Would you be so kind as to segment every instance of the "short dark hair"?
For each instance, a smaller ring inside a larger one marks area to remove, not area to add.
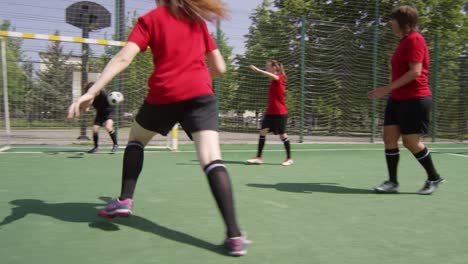
[[[414,7],[406,5],[402,5],[393,9],[391,16],[391,19],[395,19],[398,23],[400,29],[404,30],[408,29],[411,31],[417,30],[417,25],[419,16],[418,12]]]

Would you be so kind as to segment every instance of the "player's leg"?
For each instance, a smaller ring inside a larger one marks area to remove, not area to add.
[[[92,135],[94,146],[91,150],[88,151],[88,153],[96,153],[100,151],[99,146],[99,131],[100,125],[96,123],[95,123],[92,128]]]
[[[143,128],[138,122],[134,122],[130,131],[128,142],[127,146],[124,153],[123,162],[122,182],[122,186],[120,198],[125,199],[132,199],[137,180],[139,176],[143,166],[144,156],[144,148],[148,143],[157,133]]]
[[[270,130],[271,126],[271,118],[269,115],[265,115],[262,120],[261,127],[259,134],[258,144],[257,153],[256,157],[250,159],[245,162],[248,164],[259,164],[257,165],[263,164],[263,162],[262,153],[265,145],[266,139],[266,137]]]
[[[397,178],[397,169],[400,155],[399,153],[398,142],[400,135],[399,125],[388,125],[383,127],[383,138],[385,149],[385,157],[387,166],[388,176],[388,180],[377,186],[374,190],[379,193],[395,193],[399,192],[399,184]]]
[[[157,132],[165,136],[175,123],[174,112],[171,104],[167,105],[152,105],[144,103],[140,109],[131,128],[127,146],[124,153],[123,161],[121,193],[119,197],[107,205],[104,209],[100,211],[100,215],[106,217],[123,216],[127,216],[132,213],[133,197],[137,181],[143,166],[144,154],[144,148]],[[121,209],[120,212],[115,209]]]
[[[400,156],[399,152],[398,141],[401,135],[400,130],[400,125],[398,115],[397,107],[398,107],[397,103],[389,99],[386,106],[384,118],[383,137],[385,152],[385,158],[387,166],[388,176],[388,180],[377,186],[374,190],[379,193],[394,193],[399,192],[399,186],[397,176],[397,170]]]
[[[400,131],[400,127],[397,125],[388,125],[383,127],[383,138],[385,150],[385,154],[387,166],[389,180],[394,183],[398,184],[397,173],[397,169],[400,156],[399,153],[399,148],[398,141],[401,135]]]
[[[427,179],[419,191],[419,194],[431,194],[444,180],[437,172],[433,163],[430,152],[425,145],[421,142],[422,135],[427,133],[429,125],[429,117],[432,105],[432,97],[424,97],[407,101],[403,106],[403,110],[406,114],[402,122],[402,136],[404,145],[415,157],[426,171],[427,175]]]
[[[219,142],[218,127],[218,114],[216,104],[216,98],[213,96],[202,96],[185,101],[180,111],[180,119],[178,120],[185,131],[194,141],[199,162],[207,177],[210,188],[221,213],[226,226],[227,239],[224,241],[230,255],[241,256],[246,254],[245,245],[247,241],[240,231],[236,218],[231,184],[228,172],[222,161]]]
[[[207,176],[210,188],[221,213],[226,226],[227,232],[226,231],[227,238],[225,242],[231,255],[241,256],[246,254],[245,245],[247,243],[246,239],[242,235],[236,219],[231,183],[229,175],[227,170],[221,159],[221,154],[219,144],[218,131],[205,130],[192,133],[196,148],[198,159],[202,168]]]
[[[266,140],[266,135],[268,134],[269,130],[269,128],[264,128],[259,131],[259,136],[258,143],[257,152],[256,156],[246,161],[247,164],[259,164],[257,165],[263,164],[263,161],[262,154]]]
[[[427,174],[427,179],[424,183],[422,188],[417,192],[420,194],[432,194],[439,185],[446,180],[440,176],[434,167],[430,152],[427,148],[421,141],[421,136],[418,134],[407,134],[402,136],[404,145],[414,156],[419,162],[425,170]]]
[[[107,131],[113,143],[112,152],[116,152],[118,151],[118,147],[117,136],[114,127],[114,123],[113,119],[107,119],[104,124],[105,128]]]
[[[146,145],[156,133],[145,129],[136,122],[134,122],[131,128],[127,145],[124,153],[122,174],[121,193],[119,197],[111,202],[103,209],[99,213],[102,217],[111,218],[117,216],[128,216],[132,214],[133,200],[133,196],[139,175],[140,175],[143,166],[144,154],[144,148]]]
[[[291,150],[290,141],[286,132],[278,135],[283,143],[286,153],[286,158],[282,163],[283,166],[288,166],[293,164],[294,162],[291,156]]]
[[[279,134],[279,137],[283,143],[286,153],[286,158],[282,163],[283,166],[288,166],[293,164],[294,162],[291,156],[291,150],[290,141],[286,132],[287,117],[289,117],[286,115],[281,115],[277,117],[278,119],[277,129],[276,133]]]

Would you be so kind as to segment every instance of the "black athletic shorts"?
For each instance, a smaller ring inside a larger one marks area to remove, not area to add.
[[[401,134],[427,134],[429,127],[430,114],[432,107],[432,96],[427,96],[413,99],[397,101],[390,98],[388,99],[384,118],[384,126],[391,125],[399,125],[400,127]]]
[[[145,102],[141,107],[136,117],[136,122],[144,128],[151,131],[158,133],[165,136],[177,122],[180,123],[182,127],[189,137],[192,139],[192,133],[197,131],[210,130],[218,131],[218,116],[216,99],[214,95],[206,95],[178,102],[167,104],[149,104]]]
[[[279,134],[283,134],[286,133],[286,127],[288,115],[287,114],[283,115],[270,115],[266,114],[262,120],[261,127],[261,129],[268,128],[269,128],[269,132],[273,132],[275,135]]]
[[[101,126],[103,126],[106,121],[110,119],[114,119],[115,115],[115,111],[108,111],[101,113],[97,113],[94,121],[94,125]]]

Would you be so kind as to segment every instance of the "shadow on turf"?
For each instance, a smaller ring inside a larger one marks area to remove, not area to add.
[[[74,156],[67,156],[67,158],[84,158],[84,155],[113,155],[117,153],[115,152],[105,152],[91,153],[87,153],[87,151],[79,150],[48,150],[50,151],[45,151],[43,152],[50,155],[69,154],[74,154]]]
[[[256,164],[249,164],[245,162],[247,161],[240,161],[226,160],[222,160],[224,164],[236,164],[252,166],[260,166]],[[194,163],[176,163],[176,165],[195,165],[199,166],[198,161],[199,160],[190,160]],[[264,163],[261,165],[268,165],[279,166],[283,166],[279,163]]]
[[[119,225],[130,227],[141,231],[150,233],[178,242],[208,250],[220,254],[225,255],[221,245],[216,245],[182,232],[168,228],[148,220],[142,217],[135,215],[125,219],[119,218],[108,220],[103,219],[98,216],[96,207],[103,207],[105,203],[47,203],[41,200],[35,199],[20,199],[10,201],[10,204],[15,205],[11,210],[11,214],[5,217],[0,223],[0,227],[11,223],[21,219],[30,214],[36,214],[51,217],[65,222],[84,223],[88,223],[88,227],[100,229],[106,231],[119,231]],[[109,201],[110,197],[99,197],[104,201]]]
[[[368,189],[364,189],[352,188],[341,186],[336,183],[288,183],[266,184],[256,184],[252,183],[246,185],[250,187],[263,188],[268,188],[275,189],[279,191],[291,192],[306,193],[322,192],[327,193],[354,194],[376,194],[373,190]]]

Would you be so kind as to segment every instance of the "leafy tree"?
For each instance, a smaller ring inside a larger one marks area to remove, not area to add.
[[[64,54],[63,48],[60,42],[56,41],[51,43],[47,48],[46,52],[39,54],[44,62],[44,68],[37,73],[38,81],[32,92],[32,97],[34,98],[33,107],[38,114],[40,114],[40,118],[63,120],[68,106],[72,100],[72,75],[74,66],[67,63],[72,53]]]
[[[237,74],[236,69],[234,64],[233,51],[232,53],[233,48],[227,44],[228,40],[221,29],[219,33],[220,38],[218,39],[214,32],[212,36],[217,42],[218,47],[225,61],[227,67],[226,72],[220,79],[220,91],[216,91],[220,94],[218,94],[220,112],[228,112],[235,109],[233,106],[233,102],[235,99],[235,93],[238,88],[237,79]]]
[[[6,51],[8,92],[9,104],[10,117],[15,118],[24,116],[24,99],[27,91],[26,89],[27,77],[21,65],[23,58],[22,52],[21,50],[22,40],[18,38],[6,38]],[[7,31],[12,30],[11,24],[9,20],[4,20],[0,26],[0,30]],[[0,83],[3,83],[3,75],[0,75]],[[0,111],[5,111],[2,108]]]
[[[121,112],[126,113],[136,114],[147,93],[147,78],[151,75],[153,68],[153,64],[151,51],[148,49],[147,51],[139,53],[127,69],[118,76],[116,78],[113,83],[109,84],[107,89],[112,90],[116,89],[117,78],[119,78],[121,82],[121,91],[124,95],[125,99],[124,103],[121,107]],[[103,69],[104,67],[110,60],[120,49],[120,47],[107,47],[104,54],[102,55],[98,64]],[[126,40],[138,18],[138,14],[135,10],[132,15],[127,17],[125,33],[124,37]]]
[[[458,94],[460,87],[455,74],[460,71],[459,59],[466,50],[467,37],[466,20],[466,13],[460,12],[467,6],[463,0],[397,1],[384,0],[380,1],[372,0],[355,1],[347,0],[283,0],[269,1],[265,0],[251,16],[252,22],[246,42],[247,50],[244,56],[238,56],[240,91],[237,96],[239,109],[252,109],[256,111],[261,108],[260,103],[247,104],[249,97],[261,98],[262,93],[256,93],[262,87],[258,82],[254,82],[251,75],[245,74],[245,65],[256,63],[254,59],[286,56],[290,80],[288,84],[288,105],[292,118],[296,118],[301,107],[298,103],[300,96],[299,78],[292,79],[300,74],[297,65],[299,61],[301,17],[305,17],[306,40],[305,81],[306,93],[311,97],[306,99],[306,115],[333,121],[325,125],[335,132],[340,126],[348,130],[370,130],[370,120],[371,102],[365,99],[365,93],[374,85],[372,75],[373,49],[378,44],[376,63],[377,77],[377,85],[389,83],[390,70],[388,62],[398,42],[398,38],[394,36],[388,27],[389,17],[393,8],[401,4],[411,4],[421,12],[420,26],[429,46],[432,55],[434,55],[434,36],[439,35],[439,63],[444,62],[443,66],[439,67],[440,86],[447,90],[445,94],[439,94],[439,101],[446,106],[459,102],[452,94]],[[450,118],[450,108],[441,108],[440,115],[444,115],[444,119]],[[380,119],[383,112],[384,100],[379,100],[377,105]],[[253,92],[246,89],[250,83],[256,83],[260,87]],[[455,124],[456,119],[450,119],[449,123]],[[374,39],[376,31],[378,39]]]

